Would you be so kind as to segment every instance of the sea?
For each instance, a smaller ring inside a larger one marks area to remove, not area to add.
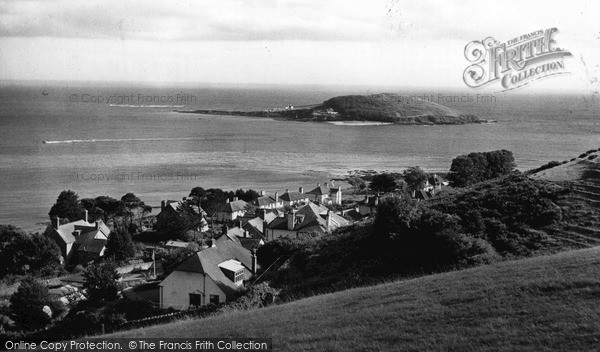
[[[5,82],[0,85],[0,224],[12,224],[31,232],[42,231],[48,223],[48,212],[62,190],[73,190],[82,198],[104,195],[118,198],[131,191],[148,204],[157,207],[163,199],[182,199],[194,187],[275,191],[307,189],[357,170],[370,170],[399,172],[410,166],[419,166],[429,172],[447,172],[454,157],[472,152],[505,149],[512,151],[519,169],[526,170],[554,160],[567,160],[600,145],[600,97],[596,94],[565,94],[487,93],[466,90],[406,89],[392,87],[186,84],[158,85],[125,83],[45,82]],[[384,92],[401,94],[416,102],[426,100],[448,106],[495,123],[458,125],[414,126],[375,124],[351,124],[283,121],[265,118],[185,114],[175,110],[211,109],[248,111],[311,105],[339,95],[354,94],[375,94]]]

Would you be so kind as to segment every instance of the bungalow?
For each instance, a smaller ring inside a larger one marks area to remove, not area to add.
[[[60,224],[60,220],[57,216],[47,228],[43,235],[54,240],[60,249],[62,257],[64,262],[77,261],[81,263],[86,263],[95,259],[103,255],[108,238],[110,234],[110,229],[100,220],[92,224],[88,222],[87,210],[84,219],[64,224]]]
[[[309,195],[305,194],[301,186],[298,191],[294,191],[290,192],[288,188],[283,194],[282,194],[280,198],[283,203],[283,206],[291,206],[305,204],[309,202]]]
[[[271,222],[266,227],[266,231],[265,236],[268,242],[284,236],[295,238],[303,234],[312,234],[310,233],[323,234],[328,233],[338,228],[348,226],[352,223],[351,222],[336,214],[325,207],[311,202],[297,210],[291,210],[283,218],[277,218]]]
[[[214,246],[198,252],[183,262],[168,276],[159,284],[160,308],[167,308],[171,307],[181,309],[206,305],[211,303],[216,304],[229,301],[239,292],[244,289],[244,282],[252,277],[256,273],[257,267],[256,254],[230,241],[216,241]]]
[[[262,209],[276,209],[284,207],[283,201],[279,197],[279,193],[275,192],[274,196],[267,195],[264,191],[261,191],[260,196],[255,200],[254,204],[257,208]]]
[[[217,215],[217,221],[223,222],[228,221],[232,221],[245,214],[247,208],[249,204],[242,200],[238,200],[235,196],[231,202],[227,199],[225,204],[222,205],[217,212],[216,217]]]
[[[306,193],[313,196],[312,201],[319,204],[330,204],[330,203],[339,205],[342,204],[342,192],[341,187],[333,188],[333,184],[331,189],[327,183],[323,187],[319,182],[316,188]]]

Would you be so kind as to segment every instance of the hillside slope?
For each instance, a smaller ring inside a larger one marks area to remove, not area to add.
[[[259,310],[230,313],[201,320],[187,320],[160,326],[117,333],[106,337],[182,337],[195,338],[218,337],[272,337],[276,351],[400,351],[446,350],[465,351],[482,351],[597,350],[600,340],[600,307],[597,303],[600,293],[600,248],[592,248],[451,272],[317,296]]]

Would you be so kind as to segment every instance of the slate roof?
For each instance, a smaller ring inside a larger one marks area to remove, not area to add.
[[[232,259],[241,263],[247,270],[251,270],[252,266],[252,259],[250,251],[241,246],[230,241],[217,242],[216,246],[205,249],[196,253],[175,268],[175,271],[180,271],[207,274],[227,296],[235,293],[241,288],[229,279],[218,266],[221,264]]]
[[[324,185],[320,185],[314,189],[305,193],[319,196],[324,195],[329,195],[330,193],[330,188]]]
[[[245,210],[248,205],[248,203],[242,200],[238,200],[236,201],[232,201],[228,203],[223,204],[219,209],[219,212],[224,212],[231,213]]]
[[[323,206],[319,206],[311,202],[308,203],[308,204],[300,208],[295,214],[296,219],[303,218],[300,222],[295,225],[292,231],[303,232],[326,232],[331,229],[327,229],[327,222],[326,218],[328,213],[335,228],[351,225],[351,222],[332,212]],[[270,229],[288,229],[287,220],[287,216],[275,219],[266,226]]]
[[[294,202],[306,199],[308,198],[306,195],[297,191],[293,191],[291,192],[286,192],[282,194],[279,198],[284,201],[289,202]]]
[[[253,238],[241,238],[240,241],[242,246],[247,249],[250,250],[255,249],[261,246],[265,242],[261,239]]]
[[[267,206],[273,204],[277,203],[276,202],[274,197],[267,195],[263,196],[262,196],[256,199],[256,203],[259,207],[263,206]]]
[[[88,231],[95,230],[95,223],[90,223],[83,220],[76,221],[64,224],[58,226],[58,230],[54,228],[53,225],[49,225],[45,231],[45,236],[53,232],[57,233],[66,244],[75,243],[76,239],[72,232],[79,230],[83,233]],[[99,223],[99,231],[106,237],[108,237],[110,233],[110,230],[101,220]]]
[[[216,243],[230,241],[236,244],[241,245],[240,241],[238,236],[235,235],[230,233],[225,233],[227,234],[222,234],[216,239]]]
[[[82,233],[76,238],[75,244],[78,251],[93,253],[99,254],[103,249],[106,245],[107,241],[107,237],[99,230],[94,228]]]
[[[170,240],[164,245],[167,246],[172,247],[185,248],[192,243],[189,242],[186,242]]]

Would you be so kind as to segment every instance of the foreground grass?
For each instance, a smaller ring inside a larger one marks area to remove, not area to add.
[[[427,350],[462,351],[574,351],[599,350],[600,343],[600,248],[593,248],[463,270],[317,296],[285,304],[253,311],[233,312],[201,320],[191,319],[165,325],[117,333],[108,337],[185,337],[192,338],[221,337],[272,337],[276,351],[423,351]]]

